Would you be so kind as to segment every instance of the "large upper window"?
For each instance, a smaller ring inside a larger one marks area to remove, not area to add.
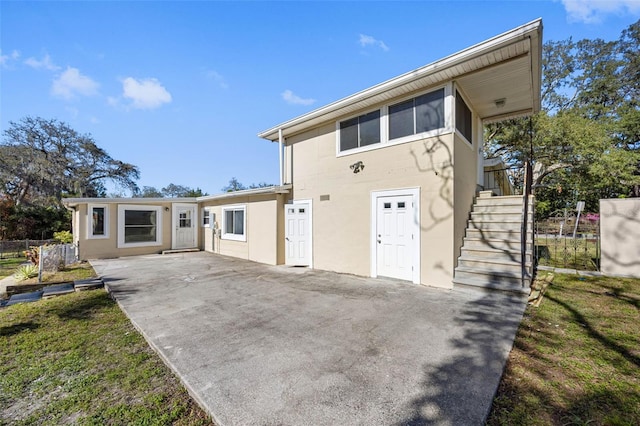
[[[246,225],[245,210],[246,210],[245,206],[230,206],[223,209],[222,239],[226,239],[242,241],[246,241],[246,235],[245,231]]]
[[[97,238],[109,238],[108,215],[108,206],[104,204],[88,204],[88,238],[94,239]]]
[[[390,140],[426,132],[439,129],[443,127],[445,122],[444,111],[444,88],[428,93],[388,107],[389,127],[389,138]]]
[[[380,111],[378,110],[340,122],[340,152],[374,144],[381,143],[380,130]]]
[[[456,91],[456,97],[455,106],[456,110],[455,114],[456,120],[456,129],[466,138],[469,143],[472,143],[472,115],[471,111],[458,91]]]
[[[118,205],[118,247],[125,247],[162,245],[161,230],[161,206],[146,206]]]

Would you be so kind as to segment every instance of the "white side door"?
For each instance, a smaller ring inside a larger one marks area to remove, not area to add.
[[[413,280],[413,257],[414,237],[413,233],[414,227],[412,223],[414,215],[411,195],[377,197],[376,214],[376,249],[377,275],[406,280]]]
[[[197,246],[196,242],[197,232],[197,206],[189,204],[173,204],[173,230],[172,249],[178,249],[193,248]]]
[[[285,264],[293,266],[310,266],[311,243],[310,236],[310,205],[307,203],[297,203],[295,204],[289,204],[285,205]]]

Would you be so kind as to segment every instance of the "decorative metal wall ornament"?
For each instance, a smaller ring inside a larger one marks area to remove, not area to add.
[[[350,164],[350,169],[353,170],[353,173],[356,174],[363,170],[365,167],[365,166],[362,161],[359,161],[355,163],[351,165]]]

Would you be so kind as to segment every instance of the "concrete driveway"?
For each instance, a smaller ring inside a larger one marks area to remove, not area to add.
[[[299,268],[275,267],[201,252],[180,254],[141,256],[91,262],[130,319],[176,373],[199,403],[208,411],[219,425],[417,425],[422,424],[467,425],[482,424],[489,410],[525,306],[525,300],[520,296],[471,290],[440,290],[392,280],[367,278]]]

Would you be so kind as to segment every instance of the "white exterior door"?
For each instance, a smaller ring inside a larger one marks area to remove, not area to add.
[[[188,204],[173,204],[173,232],[172,249],[178,249],[193,248],[197,246],[196,242],[197,218],[197,206]]]
[[[385,196],[377,197],[376,206],[376,251],[377,275],[406,280],[413,280],[414,240],[414,216],[413,195],[398,195],[396,196]]]
[[[293,266],[309,266],[311,254],[310,219],[310,204],[306,203],[285,204],[285,264]]]

